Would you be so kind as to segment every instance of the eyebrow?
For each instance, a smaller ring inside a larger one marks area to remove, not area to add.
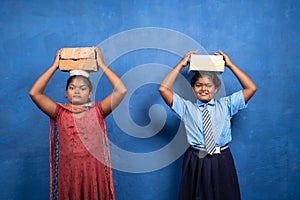
[[[214,83],[213,82],[203,83],[199,82],[195,82],[195,86],[197,84],[203,84],[201,85],[205,84],[203,85],[209,85],[210,84],[214,85]]]
[[[70,83],[69,86],[82,87],[88,87],[88,85],[83,84],[85,85],[77,85]]]

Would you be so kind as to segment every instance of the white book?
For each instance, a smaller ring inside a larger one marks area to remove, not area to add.
[[[219,55],[191,55],[190,60],[190,64],[188,69],[189,73],[191,71],[209,71],[224,72],[224,68],[225,62],[223,59],[223,56]]]

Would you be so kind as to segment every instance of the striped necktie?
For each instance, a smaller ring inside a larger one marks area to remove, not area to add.
[[[204,132],[205,138],[205,146],[207,153],[211,155],[214,154],[215,150],[215,141],[214,139],[212,127],[210,115],[208,110],[207,109],[207,104],[204,104],[204,107],[202,111],[202,120]]]

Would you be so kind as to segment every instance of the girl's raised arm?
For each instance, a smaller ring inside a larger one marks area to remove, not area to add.
[[[255,83],[251,80],[249,76],[248,76],[241,70],[235,65],[232,63],[227,54],[223,53],[220,49],[217,54],[219,54],[223,56],[225,63],[225,64],[233,73],[236,76],[240,83],[243,88],[242,92],[243,92],[245,102],[247,103],[249,99],[253,96],[257,89]]]
[[[103,55],[99,49],[99,48],[96,47],[97,57],[97,63],[99,67],[103,72],[108,79],[113,88],[114,89],[112,93],[105,98],[102,102],[102,109],[104,112],[104,113],[108,114],[113,111],[112,110],[116,108],[125,96],[127,91],[126,87],[125,86],[121,80],[104,62],[104,60]]]
[[[56,108],[56,103],[49,98],[49,97],[44,94],[44,91],[49,81],[55,72],[58,68],[58,65],[59,57],[61,49],[57,51],[54,61],[51,67],[36,80],[29,92],[29,94],[33,102],[46,114],[50,117],[54,116],[54,115]]]
[[[193,54],[194,54],[198,51],[189,51],[174,68],[164,79],[161,83],[159,89],[160,94],[163,98],[166,103],[169,107],[172,107],[173,99],[173,93],[171,89],[178,75],[183,67],[187,66],[189,57]]]

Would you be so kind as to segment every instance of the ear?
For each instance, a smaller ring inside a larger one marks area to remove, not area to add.
[[[191,87],[194,93],[196,92],[195,89],[195,87],[193,86]]]
[[[218,92],[219,88],[216,87],[214,91],[214,95],[215,94]]]

